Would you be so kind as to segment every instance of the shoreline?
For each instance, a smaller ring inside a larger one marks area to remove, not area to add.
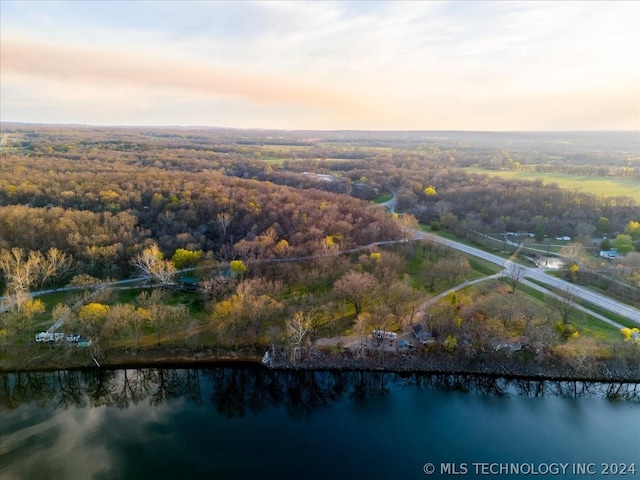
[[[272,370],[293,371],[359,371],[388,373],[468,375],[539,381],[572,381],[606,383],[640,383],[640,368],[628,365],[622,365],[618,359],[598,362],[597,371],[586,372],[577,370],[553,357],[544,363],[511,357],[495,358],[457,358],[441,354],[413,355],[387,354],[383,362],[373,357],[354,357],[350,351],[336,354],[324,349],[315,351],[312,357],[294,363],[281,356],[266,367],[262,362],[262,356],[256,349],[248,348],[232,351],[213,349],[194,351],[184,348],[163,347],[143,350],[137,353],[125,350],[110,350],[100,357],[99,366],[87,355],[62,358],[54,355],[45,359],[37,357],[29,359],[20,366],[0,362],[0,373],[13,373],[67,370],[103,370],[149,368],[201,368],[231,366],[259,367]]]

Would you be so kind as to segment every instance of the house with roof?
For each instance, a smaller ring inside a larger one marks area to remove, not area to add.
[[[423,345],[427,345],[431,344],[435,342],[435,340],[432,335],[428,328],[421,324],[417,323],[411,325],[412,332],[416,339]]]
[[[600,257],[607,259],[612,260],[616,259],[618,256],[617,252],[614,248],[610,250],[604,250],[599,252]]]

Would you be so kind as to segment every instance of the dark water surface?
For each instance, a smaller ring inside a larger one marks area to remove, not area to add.
[[[222,367],[202,370],[154,369],[6,374],[0,376],[0,479],[224,479],[372,479],[467,478],[640,478],[640,385],[526,381],[484,377],[437,375],[400,375],[369,372],[275,372],[258,368]]]

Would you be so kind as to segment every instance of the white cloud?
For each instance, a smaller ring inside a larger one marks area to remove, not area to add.
[[[638,128],[640,124],[637,102],[640,77],[640,3],[630,2],[451,2],[129,2],[114,4],[107,2],[46,2],[26,5],[3,1],[2,44],[15,38],[56,54],[65,71],[32,56],[33,63],[22,62],[17,73],[15,57],[2,65],[2,102],[20,111],[13,97],[20,88],[16,75],[38,77],[41,89],[54,82],[59,101],[73,103],[75,97],[102,89],[112,102],[121,97],[123,110],[136,123],[146,116],[146,109],[130,99],[141,98],[144,105],[152,95],[179,110],[170,118],[200,117],[198,104],[217,103],[213,125],[233,118],[252,126],[302,128],[426,128],[503,129],[505,122],[480,109],[510,113],[510,129],[582,128],[582,124],[598,125],[595,105],[606,104],[607,94],[627,107],[609,108],[611,115],[618,111],[620,121],[603,120],[602,128]],[[104,62],[102,67],[85,59],[79,69],[66,62],[64,54],[77,55],[79,44],[87,57]],[[519,105],[536,111],[512,111]],[[30,94],[24,87],[20,96],[24,101]],[[557,102],[574,110],[564,112]],[[92,113],[81,114],[89,121]]]

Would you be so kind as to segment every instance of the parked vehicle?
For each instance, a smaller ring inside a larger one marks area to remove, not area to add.
[[[35,335],[35,343],[51,343],[65,340],[65,333],[41,332]]]
[[[396,340],[398,336],[396,333],[387,331],[379,330],[374,330],[372,334],[374,338],[378,339],[391,340]]]

